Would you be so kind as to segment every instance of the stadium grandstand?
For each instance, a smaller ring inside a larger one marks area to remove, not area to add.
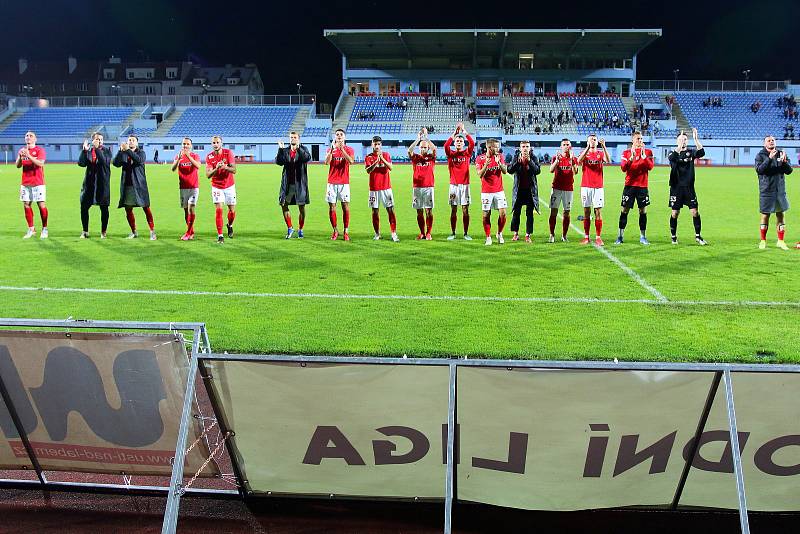
[[[613,160],[618,161],[633,131],[641,130],[662,164],[678,132],[697,128],[706,148],[706,164],[738,166],[740,154],[760,145],[765,134],[776,135],[788,149],[798,150],[800,133],[794,99],[799,87],[785,81],[710,82],[637,80],[637,55],[661,35],[661,29],[502,30],[498,29],[442,30],[408,29],[364,30],[324,30],[324,36],[342,55],[342,88],[332,115],[320,114],[315,95],[266,96],[252,93],[262,86],[255,66],[202,69],[188,62],[122,63],[117,57],[97,64],[93,80],[86,64],[73,58],[49,69],[20,60],[18,72],[0,75],[0,87],[20,87],[19,95],[4,94],[5,108],[0,111],[0,144],[10,150],[27,130],[37,130],[51,161],[75,161],[81,141],[96,130],[113,139],[135,134],[163,158],[171,158],[185,135],[201,145],[217,133],[244,161],[272,161],[279,141],[291,131],[300,132],[315,161],[321,161],[334,129],[342,128],[356,149],[356,159],[362,160],[374,135],[383,136],[385,149],[397,161],[406,161],[406,147],[423,127],[440,147],[461,120],[478,139],[499,138],[508,152],[524,137],[531,140],[538,155],[550,154],[564,136],[579,142],[592,131],[606,138]],[[59,84],[40,81],[60,74],[77,86],[97,87],[101,97],[30,96]],[[172,94],[140,95],[142,83],[155,78]]]

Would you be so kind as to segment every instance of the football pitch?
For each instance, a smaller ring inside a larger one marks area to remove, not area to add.
[[[650,173],[649,248],[638,244],[638,214],[630,212],[625,244],[614,247],[623,177],[617,165],[606,168],[605,249],[580,245],[579,198],[577,194],[569,243],[548,244],[548,209],[536,216],[533,243],[512,242],[507,223],[505,245],[484,246],[479,203],[480,187],[473,173],[470,240],[445,240],[450,231],[446,165],[437,165],[434,241],[416,241],[416,213],[411,207],[411,167],[399,164],[392,173],[400,243],[391,243],[385,211],[381,210],[382,241],[374,241],[367,199],[367,177],[358,163],[351,170],[351,242],[331,241],[325,195],[326,166],[309,167],[311,199],[303,239],[284,240],[285,227],[277,201],[281,170],[275,165],[240,165],[236,180],[238,201],[235,238],[217,246],[209,182],[202,177],[195,241],[178,241],[185,229],[176,178],[167,165],[149,165],[147,170],[158,241],[150,242],[142,210],[136,212],[141,238],[129,241],[124,211],[117,209],[119,172],[112,168],[112,200],[109,239],[99,240],[99,209],[91,209],[91,239],[80,240],[79,196],[83,170],[73,164],[50,164],[46,168],[50,239],[22,239],[26,227],[19,195],[20,171],[11,165],[0,166],[0,196],[7,206],[0,214],[0,315],[7,317],[206,322],[214,351],[428,357],[598,359],[686,361],[800,362],[800,251],[775,249],[774,218],[768,236],[768,250],[758,250],[758,194],[756,174],[749,168],[698,168],[697,190],[707,247],[696,246],[690,213],[684,209],[679,222],[679,246],[669,240],[668,169],[660,166]],[[787,211],[787,243],[800,240],[800,211]],[[788,176],[789,201],[800,207],[800,187]],[[539,179],[541,197],[549,198],[551,176],[545,169]],[[504,178],[510,202],[512,178]]]

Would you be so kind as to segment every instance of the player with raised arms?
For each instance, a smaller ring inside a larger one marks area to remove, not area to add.
[[[695,190],[695,160],[705,156],[704,148],[698,138],[697,128],[692,128],[693,138],[696,148],[688,148],[688,137],[682,130],[676,138],[677,147],[669,153],[668,158],[671,167],[669,184],[670,190],[669,207],[671,208],[670,225],[671,240],[672,244],[677,244],[677,226],[679,213],[682,206],[687,206],[691,213],[695,231],[695,241],[702,246],[708,245],[701,235],[701,221],[698,206],[697,196]]]
[[[44,178],[44,166],[46,159],[45,149],[36,145],[37,138],[35,132],[29,131],[25,135],[25,146],[19,150],[16,160],[16,167],[22,169],[22,175],[20,191],[20,199],[24,206],[24,213],[28,228],[27,232],[22,239],[29,239],[36,234],[34,223],[34,215],[32,207],[33,202],[37,203],[42,225],[40,239],[48,239],[48,210],[46,206],[46,188]]]
[[[427,138],[428,134],[427,128],[422,128],[418,133],[416,140],[408,148],[408,155],[413,167],[412,207],[417,210],[417,220],[420,232],[416,240],[432,240],[432,234],[434,198],[434,169],[436,161],[436,146]],[[416,146],[419,146],[419,153],[415,153]]]
[[[785,232],[785,221],[784,214],[789,208],[785,184],[785,175],[791,174],[793,170],[789,162],[786,152],[777,149],[775,137],[769,135],[764,138],[764,147],[755,157],[755,167],[759,181],[759,208],[761,215],[759,249],[766,249],[766,236],[771,213],[775,213],[777,224],[777,247],[783,250],[789,250],[784,240]]]
[[[582,165],[581,194],[582,205],[584,209],[584,217],[583,221],[584,237],[580,244],[590,244],[591,215],[594,210],[595,230],[595,245],[604,246],[601,236],[603,224],[601,210],[604,206],[604,190],[603,165],[610,163],[611,159],[603,138],[598,139],[596,134],[590,134],[587,139],[587,145],[578,157],[578,164]]]
[[[499,244],[504,244],[503,231],[506,219],[507,202],[503,186],[502,175],[509,173],[503,155],[500,151],[500,142],[495,139],[488,139],[486,143],[486,153],[477,157],[475,163],[478,176],[481,180],[481,201],[483,225],[486,237],[485,245],[492,246],[491,229],[491,209],[498,209],[498,231],[496,235]]]
[[[217,243],[224,244],[224,237],[222,232],[223,218],[223,209],[226,204],[228,209],[227,218],[227,238],[233,238],[234,234],[233,224],[236,216],[235,208],[237,201],[234,176],[237,170],[233,151],[223,147],[223,140],[218,134],[211,138],[212,150],[206,157],[206,175],[211,181],[211,187],[212,201],[215,206],[215,219],[217,234]]]
[[[648,184],[649,171],[654,168],[654,159],[652,151],[644,147],[644,141],[641,133],[637,131],[632,134],[632,143],[631,148],[624,151],[621,160],[621,170],[626,173],[621,203],[621,212],[619,220],[619,230],[615,245],[622,244],[629,210],[637,203],[639,214],[640,242],[643,245],[649,245],[646,235],[647,219],[647,207],[650,203]]]
[[[382,138],[375,135],[372,139],[372,152],[366,155],[364,162],[366,171],[369,176],[369,205],[372,211],[372,222],[375,233],[373,240],[381,240],[379,210],[380,204],[384,205],[389,221],[392,241],[398,242],[399,238],[396,232],[396,219],[390,175],[392,168],[391,154],[382,151]]]
[[[464,239],[471,240],[468,231],[470,219],[469,212],[469,206],[471,202],[470,189],[470,161],[475,148],[475,140],[466,130],[462,122],[458,122],[454,132],[445,143],[444,150],[447,157],[450,176],[449,201],[451,208],[450,222],[451,226],[451,235],[446,239],[451,240],[455,239],[458,208],[461,207]]]
[[[198,171],[201,166],[200,156],[193,152],[193,146],[191,138],[185,137],[182,141],[181,150],[176,154],[171,168],[172,172],[178,171],[180,204],[184,211],[187,230],[180,239],[185,241],[194,239],[194,225],[196,214],[196,208],[199,192],[199,184]]]
[[[333,232],[331,236],[332,241],[338,239],[339,234],[337,220],[336,203],[341,202],[343,217],[343,241],[350,241],[349,231],[350,207],[349,167],[355,161],[353,148],[346,145],[345,131],[340,128],[335,131],[333,142],[326,152],[325,164],[329,166],[326,201],[329,205],[329,217]]]
[[[286,148],[282,140],[278,141],[278,151],[276,156],[275,163],[283,167],[279,195],[279,202],[287,228],[286,239],[290,239],[294,232],[289,205],[298,205],[298,225],[297,238],[304,238],[305,206],[310,203],[308,183],[307,163],[312,159],[308,148],[301,144],[299,134],[294,131],[289,133],[289,146]]]
[[[567,236],[570,225],[570,214],[574,188],[574,178],[578,171],[578,159],[573,155],[571,142],[565,138],[561,142],[559,151],[554,155],[550,167],[550,172],[554,174],[552,185],[552,191],[550,199],[550,208],[549,227],[550,231],[549,242],[555,243],[555,230],[559,206],[563,206],[563,214],[561,242],[568,242]]]
[[[124,208],[131,232],[127,238],[132,239],[138,237],[134,212],[134,207],[142,207],[150,230],[150,240],[156,240],[153,217],[150,207],[149,189],[147,184],[145,167],[146,157],[144,150],[138,145],[138,136],[130,135],[126,142],[121,143],[113,161],[115,167],[121,168],[120,189],[120,200],[117,208]]]

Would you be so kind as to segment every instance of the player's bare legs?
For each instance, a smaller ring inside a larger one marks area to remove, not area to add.
[[[302,238],[304,237],[303,233],[304,229],[305,217],[305,205],[301,203],[298,207],[298,238]],[[288,206],[287,209],[288,211]]]

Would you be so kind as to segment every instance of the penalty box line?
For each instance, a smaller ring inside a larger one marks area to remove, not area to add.
[[[651,284],[649,283],[640,275],[604,247],[602,247],[590,242],[591,245],[635,281],[642,287],[656,298],[658,302],[665,303],[670,302],[667,298]],[[584,238],[584,231],[570,221],[570,228]],[[546,201],[543,198],[539,197],[540,205]],[[563,221],[563,213],[559,211],[559,218]],[[545,203],[549,206],[549,202]]]
[[[714,301],[692,300],[623,299],[588,297],[517,297],[483,296],[433,295],[399,295],[300,293],[249,292],[200,291],[178,290],[94,288],[71,288],[0,286],[0,291],[111,294],[179,296],[241,297],[248,298],[298,298],[352,300],[388,300],[433,301],[498,302],[541,303],[612,304],[645,304],[661,306],[676,306],[761,307],[800,307],[800,302],[790,301]]]

